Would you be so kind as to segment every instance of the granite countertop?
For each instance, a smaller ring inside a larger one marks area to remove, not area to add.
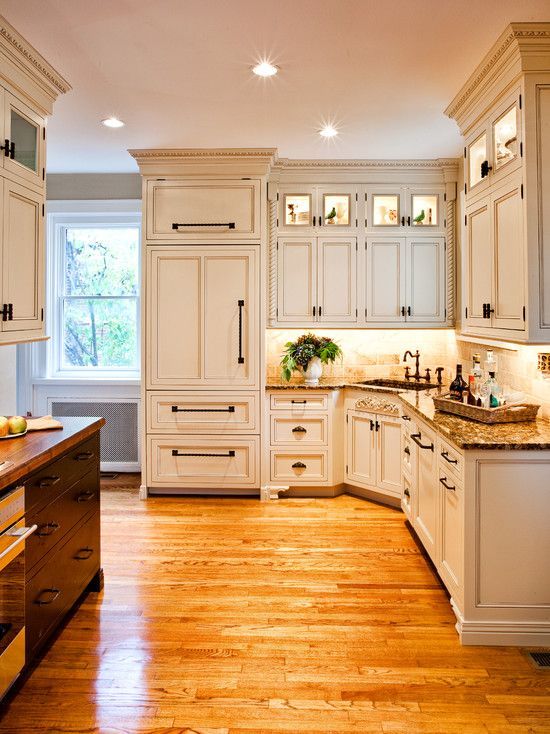
[[[550,450],[550,420],[543,418],[518,423],[486,424],[435,410],[432,395],[447,392],[447,386],[430,390],[418,391],[359,384],[340,378],[325,378],[316,386],[309,386],[299,382],[286,383],[275,379],[266,385],[267,390],[289,389],[298,390],[327,390],[348,388],[378,393],[383,392],[399,396],[405,408],[409,408],[420,418],[424,420],[444,438],[463,450]]]

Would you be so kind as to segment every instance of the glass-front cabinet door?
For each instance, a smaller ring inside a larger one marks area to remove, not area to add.
[[[482,181],[488,175],[488,156],[487,133],[485,131],[467,146],[468,156],[468,190],[472,189]]]
[[[367,195],[367,199],[368,206],[367,226],[375,228],[384,228],[404,226],[404,215],[401,211],[401,193],[395,193],[373,192]]]
[[[279,231],[294,232],[298,230],[302,231],[309,228],[318,230],[328,228],[332,231],[348,231],[357,227],[357,195],[355,186],[325,185],[304,186],[287,184],[279,187],[279,204],[278,225]]]
[[[518,125],[518,112],[517,105],[513,104],[509,109],[496,119],[493,125],[493,157],[495,172],[519,156]]]
[[[349,186],[343,187],[338,185],[334,186],[320,186],[316,188],[317,200],[317,225],[325,230],[325,234],[329,228],[333,231],[337,231],[353,229],[357,228],[357,193],[355,188]]]
[[[296,189],[291,191],[281,191],[279,199],[280,206],[279,223],[279,228],[290,229],[307,228],[313,226],[313,192],[301,192]]]
[[[3,165],[4,169],[29,182],[43,186],[44,182],[44,121],[41,117],[10,93],[6,91],[4,98],[4,120]]]
[[[437,193],[411,193],[410,200],[410,212],[407,217],[407,223],[413,227],[441,227],[442,225],[440,214],[440,202],[441,194]]]

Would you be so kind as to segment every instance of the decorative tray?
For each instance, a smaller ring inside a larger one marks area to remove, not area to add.
[[[23,430],[25,431],[15,434],[8,434],[4,436],[0,436],[0,440],[3,440],[17,438],[26,435],[27,431],[27,429]]]
[[[519,403],[510,405],[506,405],[496,408],[487,408],[475,406],[460,402],[450,399],[448,395],[442,396],[433,396],[433,401],[437,410],[453,414],[488,424],[520,422],[525,421],[535,421],[540,405],[532,403]]]

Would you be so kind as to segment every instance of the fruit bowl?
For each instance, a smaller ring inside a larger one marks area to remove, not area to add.
[[[19,433],[13,434],[8,434],[4,436],[0,436],[0,440],[12,439],[26,435],[27,431],[27,429],[25,429],[25,430]]]

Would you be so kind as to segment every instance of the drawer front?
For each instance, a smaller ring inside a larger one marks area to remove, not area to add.
[[[271,445],[288,444],[293,444],[326,446],[328,443],[328,415],[322,415],[317,416],[309,415],[299,418],[292,415],[283,415],[273,414],[271,417]]]
[[[271,481],[279,481],[291,484],[308,484],[328,481],[328,452],[324,451],[313,452],[295,451],[271,451]]]
[[[402,471],[409,477],[413,476],[414,467],[413,464],[415,452],[415,446],[408,432],[402,432]]]
[[[439,466],[444,474],[450,474],[461,483],[463,483],[464,463],[464,458],[460,451],[441,439],[439,439],[438,444],[439,462]]]
[[[226,437],[214,439],[197,436],[182,437],[178,436],[164,438],[148,437],[148,451],[150,459],[148,463],[148,482],[149,486],[174,487],[250,487],[259,486],[258,474],[259,468],[259,437]]]
[[[25,483],[25,506],[27,514],[31,514],[52,501],[76,481],[93,468],[99,473],[99,432],[97,434],[73,449],[64,456],[31,475]]]
[[[57,551],[50,555],[46,563],[26,584],[26,647],[28,660],[45,641],[62,617],[79,597],[100,567],[100,513],[95,513],[85,523],[81,524],[72,536]]]
[[[216,393],[211,392],[194,392],[186,393],[162,392],[148,393],[148,431],[155,433],[212,433],[243,432],[252,433],[259,428],[259,403],[257,393]]]
[[[260,237],[260,182],[256,180],[219,180],[213,181],[168,180],[164,181],[147,181],[146,235],[148,240],[201,240],[214,238],[218,241],[226,239],[232,240],[255,239]]]
[[[280,410],[291,411],[294,416],[305,411],[328,411],[328,395],[325,393],[312,392],[314,391],[300,393],[291,389],[286,391],[282,391],[271,394],[270,402],[271,410]]]
[[[31,516],[27,515],[28,525],[38,525],[37,531],[26,540],[26,552],[25,559],[27,577],[31,576],[33,569],[42,558],[88,514],[99,511],[100,503],[99,481],[97,471],[92,470],[74,484],[63,494]]]

